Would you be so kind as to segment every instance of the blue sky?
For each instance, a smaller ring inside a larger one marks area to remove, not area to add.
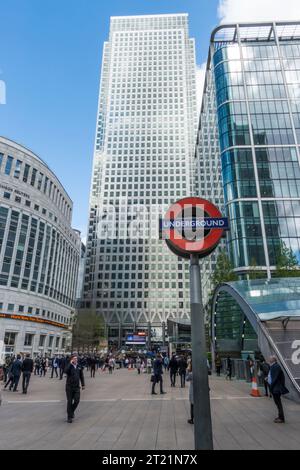
[[[187,12],[190,16],[190,35],[196,38],[197,61],[199,65],[206,61],[211,30],[218,24],[217,12],[218,0],[48,0],[10,0],[1,4],[0,79],[6,82],[7,96],[7,105],[0,105],[0,134],[18,142],[33,150],[44,159],[59,178],[74,202],[73,226],[86,233],[88,213],[88,202],[91,173],[103,42],[108,38],[110,16],[119,15],[176,13]]]

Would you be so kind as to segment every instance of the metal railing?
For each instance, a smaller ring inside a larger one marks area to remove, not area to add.
[[[250,368],[249,361],[241,359],[231,359],[232,367],[232,372],[231,377],[240,380],[244,380],[250,384],[252,380],[252,376]],[[257,372],[260,370],[259,365],[259,361],[255,361],[254,366],[254,375],[256,378],[259,386],[263,386],[264,382],[264,379],[262,375]],[[227,376],[227,360],[222,358],[222,362],[221,375]]]

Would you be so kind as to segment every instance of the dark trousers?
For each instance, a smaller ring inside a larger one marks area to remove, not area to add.
[[[23,372],[23,376],[22,385],[23,392],[25,392],[26,393],[28,388],[31,376],[31,372]]]
[[[264,380],[265,394],[266,396],[270,395],[271,397],[271,393],[270,386],[267,380],[265,378]]]
[[[13,390],[16,391],[19,383],[20,377],[20,375],[14,375],[13,378],[13,383],[12,385],[11,383],[10,390],[12,386],[13,385]]]
[[[221,370],[221,366],[216,366],[216,368],[217,376],[220,377]]]
[[[11,375],[10,374],[6,383],[5,382],[5,387],[3,388],[5,388],[9,385],[11,384],[10,389],[12,388],[13,382],[13,376]]]
[[[56,377],[57,379],[58,376],[57,367],[52,367],[51,377],[52,379],[55,371]]]
[[[68,419],[74,418],[73,417],[74,413],[80,401],[80,388],[76,388],[66,387],[67,405],[67,411]]]
[[[176,373],[178,372],[170,370],[170,374],[171,386],[175,386],[176,382]]]
[[[161,375],[157,375],[159,376],[155,376],[155,380],[152,384],[152,393],[156,392],[155,391],[155,387],[156,383],[160,383],[160,393],[164,392],[163,391],[163,380]]]
[[[64,368],[60,368],[60,378],[62,381],[63,378]]]
[[[281,395],[279,394],[273,394],[273,398],[278,410],[278,418],[284,421],[285,420],[283,408],[281,400]]]
[[[190,408],[191,414],[191,419],[193,422],[194,418],[194,406],[191,402]]]
[[[91,367],[91,377],[95,377],[95,367]]]
[[[182,388],[185,387],[186,373],[186,372],[184,369],[183,371],[180,371],[179,375],[180,373],[181,386]]]

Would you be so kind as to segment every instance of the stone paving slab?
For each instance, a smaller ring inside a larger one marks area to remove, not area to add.
[[[74,421],[71,425],[66,422],[65,382],[48,376],[40,378],[32,376],[28,395],[6,391],[2,392],[3,404],[0,408],[0,449],[52,449],[151,450],[167,450],[172,449],[193,450],[193,426],[186,423],[189,416],[188,388],[170,387],[168,374],[164,374],[164,387],[167,395],[150,396],[151,384],[149,375],[145,374],[138,375],[136,371],[117,370],[112,375],[98,371],[95,378],[90,378],[86,372],[86,388],[81,395],[81,401]],[[215,449],[230,449],[237,450],[256,449],[300,449],[300,405],[285,399],[284,404],[287,421],[285,425],[277,425],[272,422],[277,413],[272,399],[264,397],[254,398],[250,396],[251,385],[241,381],[228,381],[212,376],[210,380],[212,416]]]

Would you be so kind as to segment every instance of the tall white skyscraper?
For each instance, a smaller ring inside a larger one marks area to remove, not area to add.
[[[191,195],[192,182],[191,175],[197,132],[195,42],[189,38],[187,14],[119,17],[111,17],[109,41],[104,45],[91,193],[84,290],[84,305],[95,309],[103,314],[109,327],[109,339],[121,343],[127,332],[152,327],[161,327],[168,317],[189,319],[189,264],[169,252],[164,241],[158,239],[158,230],[153,237],[138,235],[134,228],[138,214],[152,211],[155,206],[168,206],[183,197]],[[99,222],[103,221],[107,205],[116,209],[116,234],[106,239],[99,235]],[[124,232],[124,222],[130,226],[131,234]],[[125,212],[126,198],[129,205]]]

